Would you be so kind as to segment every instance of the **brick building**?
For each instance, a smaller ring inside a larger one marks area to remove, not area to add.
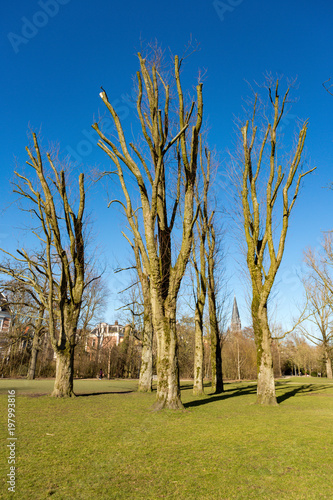
[[[113,326],[104,322],[99,323],[87,336],[85,350],[91,354],[99,350],[107,349],[113,345],[117,346],[123,341],[124,337],[125,330],[125,326],[119,325],[116,320]]]

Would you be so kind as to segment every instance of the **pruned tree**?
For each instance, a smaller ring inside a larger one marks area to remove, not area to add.
[[[242,162],[242,176],[240,193],[242,204],[242,215],[246,246],[246,255],[247,267],[250,275],[252,292],[251,311],[257,351],[257,368],[258,372],[257,403],[264,405],[277,405],[276,401],[271,348],[271,334],[268,319],[268,301],[283,255],[291,213],[299,193],[302,178],[315,169],[301,172],[301,162],[308,124],[304,122],[298,135],[296,147],[291,153],[290,159],[283,168],[278,155],[278,133],[290,89],[288,88],[281,100],[279,93],[279,82],[277,81],[274,89],[269,88],[269,93],[272,118],[268,120],[261,138],[257,124],[257,95],[254,104],[252,118],[241,128],[243,153]],[[260,195],[261,181],[266,187],[266,199],[262,202]],[[280,225],[279,235],[276,237],[273,230]],[[281,192],[281,200],[277,202]]]
[[[176,132],[171,136],[172,120],[170,114],[171,103],[170,88],[159,71],[157,63],[150,66],[139,53],[140,70],[137,74],[138,84],[137,111],[144,141],[149,152],[150,160],[145,160],[145,152],[140,150],[140,146],[127,142],[121,122],[105,91],[100,92],[100,96],[112,117],[116,133],[116,139],[112,140],[104,134],[96,122],[93,126],[100,138],[98,143],[115,164],[125,201],[121,202],[131,230],[139,246],[143,265],[149,278],[153,324],[157,340],[157,366],[158,380],[156,409],[167,408],[179,409],[183,407],[180,396],[179,373],[177,354],[176,311],[177,298],[180,286],[191,251],[193,232],[196,217],[193,206],[196,175],[199,138],[203,115],[202,84],[196,85],[197,100],[186,110],[180,76],[181,60],[176,56],[174,60],[174,75],[178,100],[178,123]],[[178,166],[176,195],[172,203],[168,186],[168,160],[174,151]],[[172,255],[172,236],[174,231],[176,217],[182,203],[182,239],[177,254]],[[138,213],[134,204],[135,196],[129,187],[128,174],[130,173],[139,194],[142,213],[141,226],[139,227]]]
[[[79,174],[79,197],[77,210],[74,209],[74,203],[69,200],[68,187],[64,170],[57,168],[55,161],[48,152],[46,155],[49,168],[49,176],[45,171],[44,162],[36,134],[33,133],[33,147],[26,148],[30,161],[26,162],[34,171],[36,178],[15,172],[17,180],[14,190],[30,208],[26,208],[38,222],[40,231],[32,230],[44,249],[42,253],[31,257],[26,249],[19,249],[16,256],[3,251],[23,267],[22,272],[15,272],[15,267],[1,267],[0,271],[25,284],[34,290],[48,314],[48,328],[53,348],[56,354],[56,378],[52,395],[58,397],[73,396],[73,364],[77,330],[85,284],[85,244],[83,232],[84,225],[83,220],[85,200],[84,174]],[[41,286],[40,276],[47,281],[47,289]]]
[[[199,208],[198,217],[196,223],[196,232],[198,240],[198,249],[199,257],[197,257],[196,244],[193,245],[191,259],[195,273],[195,285],[193,289],[195,305],[195,343],[193,395],[201,395],[204,393],[203,384],[203,372],[204,350],[203,340],[204,318],[203,318],[206,299],[207,285],[207,260],[206,243],[208,227],[210,223],[208,211],[208,195],[210,180],[210,152],[205,149],[206,163],[205,167],[202,146],[202,142],[200,139],[200,167],[203,186],[202,189],[202,200],[199,195],[198,178],[196,193],[196,203]]]
[[[220,330],[219,306],[217,296],[218,288],[216,276],[217,270],[217,251],[216,236],[214,224],[214,217],[212,217],[208,225],[208,231],[207,235],[208,243],[207,255],[208,271],[208,288],[207,288],[209,312],[210,341],[211,347],[211,375],[212,379],[211,386],[213,393],[217,394],[222,393],[224,389],[222,367],[222,341],[223,343],[222,333]]]

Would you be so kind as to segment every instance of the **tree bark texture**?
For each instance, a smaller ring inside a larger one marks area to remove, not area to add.
[[[203,340],[202,321],[202,317],[196,308],[195,317],[195,345],[194,368],[194,372],[193,395],[204,395],[203,380],[203,363],[204,353]]]
[[[56,355],[56,375],[54,387],[53,391],[51,396],[56,397],[73,397],[75,396],[73,388],[74,370],[74,345],[68,344],[67,349],[59,350],[58,348]]]
[[[208,295],[209,315],[211,350],[211,369],[212,377],[211,388],[214,394],[222,393],[224,389],[222,367],[222,353],[221,351],[222,347],[219,329],[216,296],[215,276],[213,275],[216,271],[215,252],[215,231],[212,222],[209,226],[208,239],[208,244],[209,248],[208,253]]]
[[[259,303],[254,299],[252,306],[252,313],[255,338],[257,353],[257,372],[258,376],[257,389],[257,404],[268,406],[273,406],[277,404],[275,389],[272,353],[271,346],[272,342],[271,335],[268,323],[267,312],[267,307],[264,307],[260,312],[255,306]]]
[[[328,379],[332,379],[333,378],[332,369],[332,363],[331,359],[329,355],[329,351],[327,346],[324,346],[324,355],[326,370],[326,375]]]
[[[34,336],[29,365],[27,377],[28,380],[34,380],[35,378],[36,369],[38,354],[39,350],[38,345],[38,343],[36,347],[35,337],[36,336]]]
[[[141,392],[152,392],[152,383],[153,355],[152,351],[153,337],[153,330],[151,317],[146,317],[144,320],[144,325],[142,346],[141,363],[139,379],[139,383],[138,390]]]

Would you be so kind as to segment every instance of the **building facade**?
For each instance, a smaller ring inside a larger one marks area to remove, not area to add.
[[[91,354],[97,351],[109,348],[114,345],[118,346],[124,339],[125,327],[118,324],[118,320],[112,325],[108,324],[104,322],[99,323],[87,336],[85,350]]]

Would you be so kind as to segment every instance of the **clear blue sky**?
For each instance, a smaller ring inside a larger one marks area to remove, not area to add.
[[[118,2],[102,0],[56,0],[44,1],[2,0],[1,5],[0,36],[2,77],[0,81],[1,99],[1,148],[0,153],[1,187],[0,209],[5,209],[13,199],[9,182],[13,178],[14,156],[22,166],[26,159],[27,131],[29,124],[36,130],[40,128],[43,139],[59,142],[62,151],[71,153],[74,159],[82,162],[86,171],[109,164],[94,144],[95,136],[91,128],[93,117],[103,110],[99,96],[100,86],[104,87],[123,118],[125,127],[129,132],[134,116],[133,110],[124,97],[132,93],[132,77],[138,68],[136,53],[140,48],[140,39],[147,42],[157,38],[164,48],[170,47],[172,52],[181,54],[191,35],[200,43],[201,50],[192,56],[186,68],[188,83],[194,84],[198,69],[207,70],[204,86],[205,119],[209,125],[209,143],[226,159],[226,149],[232,149],[235,141],[234,117],[242,114],[243,98],[248,95],[247,82],[262,81],[266,71],[292,78],[297,77],[299,86],[295,94],[299,99],[291,111],[284,133],[293,133],[296,117],[310,120],[306,149],[310,166],[317,166],[316,173],[306,180],[292,220],[283,263],[279,277],[279,297],[277,320],[288,324],[291,304],[300,299],[302,290],[297,280],[297,273],[301,269],[304,247],[318,245],[322,230],[332,229],[333,192],[324,188],[333,178],[333,98],[323,90],[322,83],[333,75],[332,55],[333,51],[333,6],[330,0],[308,1],[227,0],[219,2],[203,0],[171,0],[161,3],[151,0]],[[119,233],[123,221],[117,221],[117,212],[106,209],[107,193],[101,184],[92,189],[89,207],[95,220],[96,244],[101,247],[110,269],[131,254]],[[18,229],[22,217],[12,205],[0,214],[0,245],[10,250],[23,241]],[[228,272],[232,275],[230,282],[231,291],[236,293],[243,324],[250,324],[245,301],[245,290],[234,255],[240,260],[236,246],[229,242]],[[105,320],[112,322],[115,318],[116,295],[114,294]],[[120,278],[109,274],[110,286],[115,292],[122,286]]]

